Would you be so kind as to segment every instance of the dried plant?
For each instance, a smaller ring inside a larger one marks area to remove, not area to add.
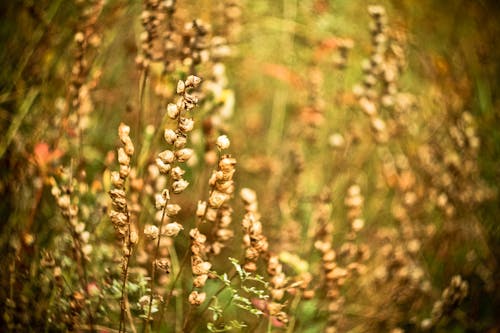
[[[451,18],[440,9],[446,5],[424,1],[420,6],[428,21],[405,10],[414,6],[407,0],[369,5],[359,2],[298,1],[206,1],[144,0],[139,2],[81,0],[74,2],[46,1],[3,5],[5,23],[0,29],[4,46],[0,56],[8,64],[0,69],[0,127],[5,134],[0,141],[0,211],[3,215],[0,264],[1,331],[152,332],[483,332],[497,329],[495,311],[499,304],[496,219],[498,139],[494,109],[498,99],[484,77],[498,79],[490,59],[498,59],[487,31],[499,32],[476,2],[467,3],[459,21],[469,25],[468,34],[452,28],[457,50],[436,45],[437,35],[422,32],[435,21]],[[484,32],[471,26],[469,16],[485,22]],[[480,47],[465,49],[463,40]]]

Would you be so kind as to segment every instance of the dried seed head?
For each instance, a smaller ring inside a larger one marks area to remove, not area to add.
[[[124,165],[130,165],[130,156],[125,152],[124,148],[121,148],[121,146],[118,150],[118,160],[119,164]]]
[[[230,144],[230,142],[229,138],[225,135],[222,135],[218,137],[216,141],[216,144],[219,149],[222,150],[229,148]]]
[[[172,184],[172,191],[176,194],[182,193],[188,186],[189,184],[189,182],[183,179],[179,179],[181,180],[174,181]]]
[[[256,202],[257,198],[256,192],[248,188],[242,188],[240,192],[240,196],[244,203],[247,204],[251,204],[255,202]]]
[[[185,91],[186,85],[184,81],[180,80],[179,80],[177,84],[177,86],[176,90],[177,94],[183,94]]]
[[[190,132],[193,130],[194,126],[194,120],[190,118],[186,118],[182,117],[179,122],[179,127],[181,131],[185,133]]]
[[[177,135],[174,130],[170,129],[166,129],[164,132],[164,136],[165,140],[168,144],[173,145],[177,138]]]
[[[166,259],[157,259],[155,262],[156,267],[161,270],[167,273],[169,273],[170,266],[170,262]]]
[[[137,232],[133,231],[131,231],[130,234],[130,243],[133,244],[137,244],[139,239]]]
[[[171,222],[173,223],[168,223],[165,227],[165,235],[169,237],[176,237],[183,228],[180,224],[176,222]]]
[[[198,201],[196,212],[196,216],[201,218],[202,217],[204,216],[207,208],[207,202],[203,201]]]
[[[159,235],[159,228],[153,225],[146,225],[144,229],[144,233],[145,237],[151,240],[157,239],[158,235]]]
[[[173,180],[177,180],[181,179],[184,174],[185,174],[185,170],[184,170],[178,166],[176,166],[171,170],[170,174]]]
[[[186,86],[189,87],[197,87],[201,82],[201,78],[198,77],[193,75],[189,75],[186,80],[185,83]]]
[[[166,208],[166,214],[170,217],[176,216],[179,212],[180,212],[181,208],[178,204],[168,204]]]
[[[208,274],[212,265],[211,263],[206,261],[203,261],[194,265],[193,264],[192,271],[194,275],[197,275]]]
[[[172,167],[171,168],[171,164],[163,162],[161,158],[157,158],[155,161],[157,166],[160,173],[164,174],[168,174],[170,171]]]
[[[182,163],[187,161],[193,156],[194,152],[192,149],[188,148],[184,148],[175,152],[175,156],[177,157],[178,161]]]
[[[357,232],[361,230],[364,226],[364,220],[360,218],[357,218],[352,221],[351,226],[353,230],[353,231]]]
[[[222,205],[228,198],[227,194],[214,190],[211,194],[208,201],[210,206],[213,208],[220,208]]]
[[[172,103],[169,103],[167,106],[167,114],[169,118],[173,119],[177,119],[177,118],[180,113],[180,111],[177,105]]]
[[[206,297],[206,293],[202,292],[203,293],[198,293],[198,291],[194,291],[189,295],[188,300],[191,305],[199,306],[200,305],[204,302]]]
[[[197,276],[193,279],[193,283],[194,287],[199,288],[203,288],[205,285],[208,278],[208,274],[204,274]]]
[[[339,133],[333,133],[335,134],[330,135],[328,139],[328,142],[331,147],[336,148],[342,148],[345,144],[345,140],[343,136]]]
[[[175,160],[175,155],[173,151],[169,150],[166,150],[158,154],[158,156],[164,164],[169,164],[174,162]]]
[[[167,200],[162,194],[156,194],[155,197],[155,203],[156,209],[158,209],[159,210],[164,208],[166,204]]]

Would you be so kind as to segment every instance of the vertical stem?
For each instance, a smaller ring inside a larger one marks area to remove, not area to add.
[[[154,256],[152,262],[151,274],[150,289],[150,296],[147,315],[143,327],[143,332],[149,332],[150,327],[149,322],[151,319],[152,304],[153,302],[156,272],[156,261],[158,258],[159,251],[162,233],[163,224],[166,214],[167,206],[169,202],[169,198],[167,198],[165,204],[163,208],[162,215],[160,223],[158,237],[155,250]]]

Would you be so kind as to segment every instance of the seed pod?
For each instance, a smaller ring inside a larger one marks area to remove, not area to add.
[[[176,237],[183,228],[180,224],[176,222],[174,222],[167,224],[165,227],[165,235],[169,237]]]

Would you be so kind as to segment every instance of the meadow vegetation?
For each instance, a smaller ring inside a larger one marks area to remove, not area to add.
[[[472,2],[398,1],[256,0],[192,1],[42,0],[4,2],[1,7],[0,136],[0,269],[0,330],[7,332],[363,332],[499,332],[500,298],[498,288],[500,243],[498,185],[500,174],[499,52],[496,46],[500,30],[494,19],[500,12],[494,2]]]

